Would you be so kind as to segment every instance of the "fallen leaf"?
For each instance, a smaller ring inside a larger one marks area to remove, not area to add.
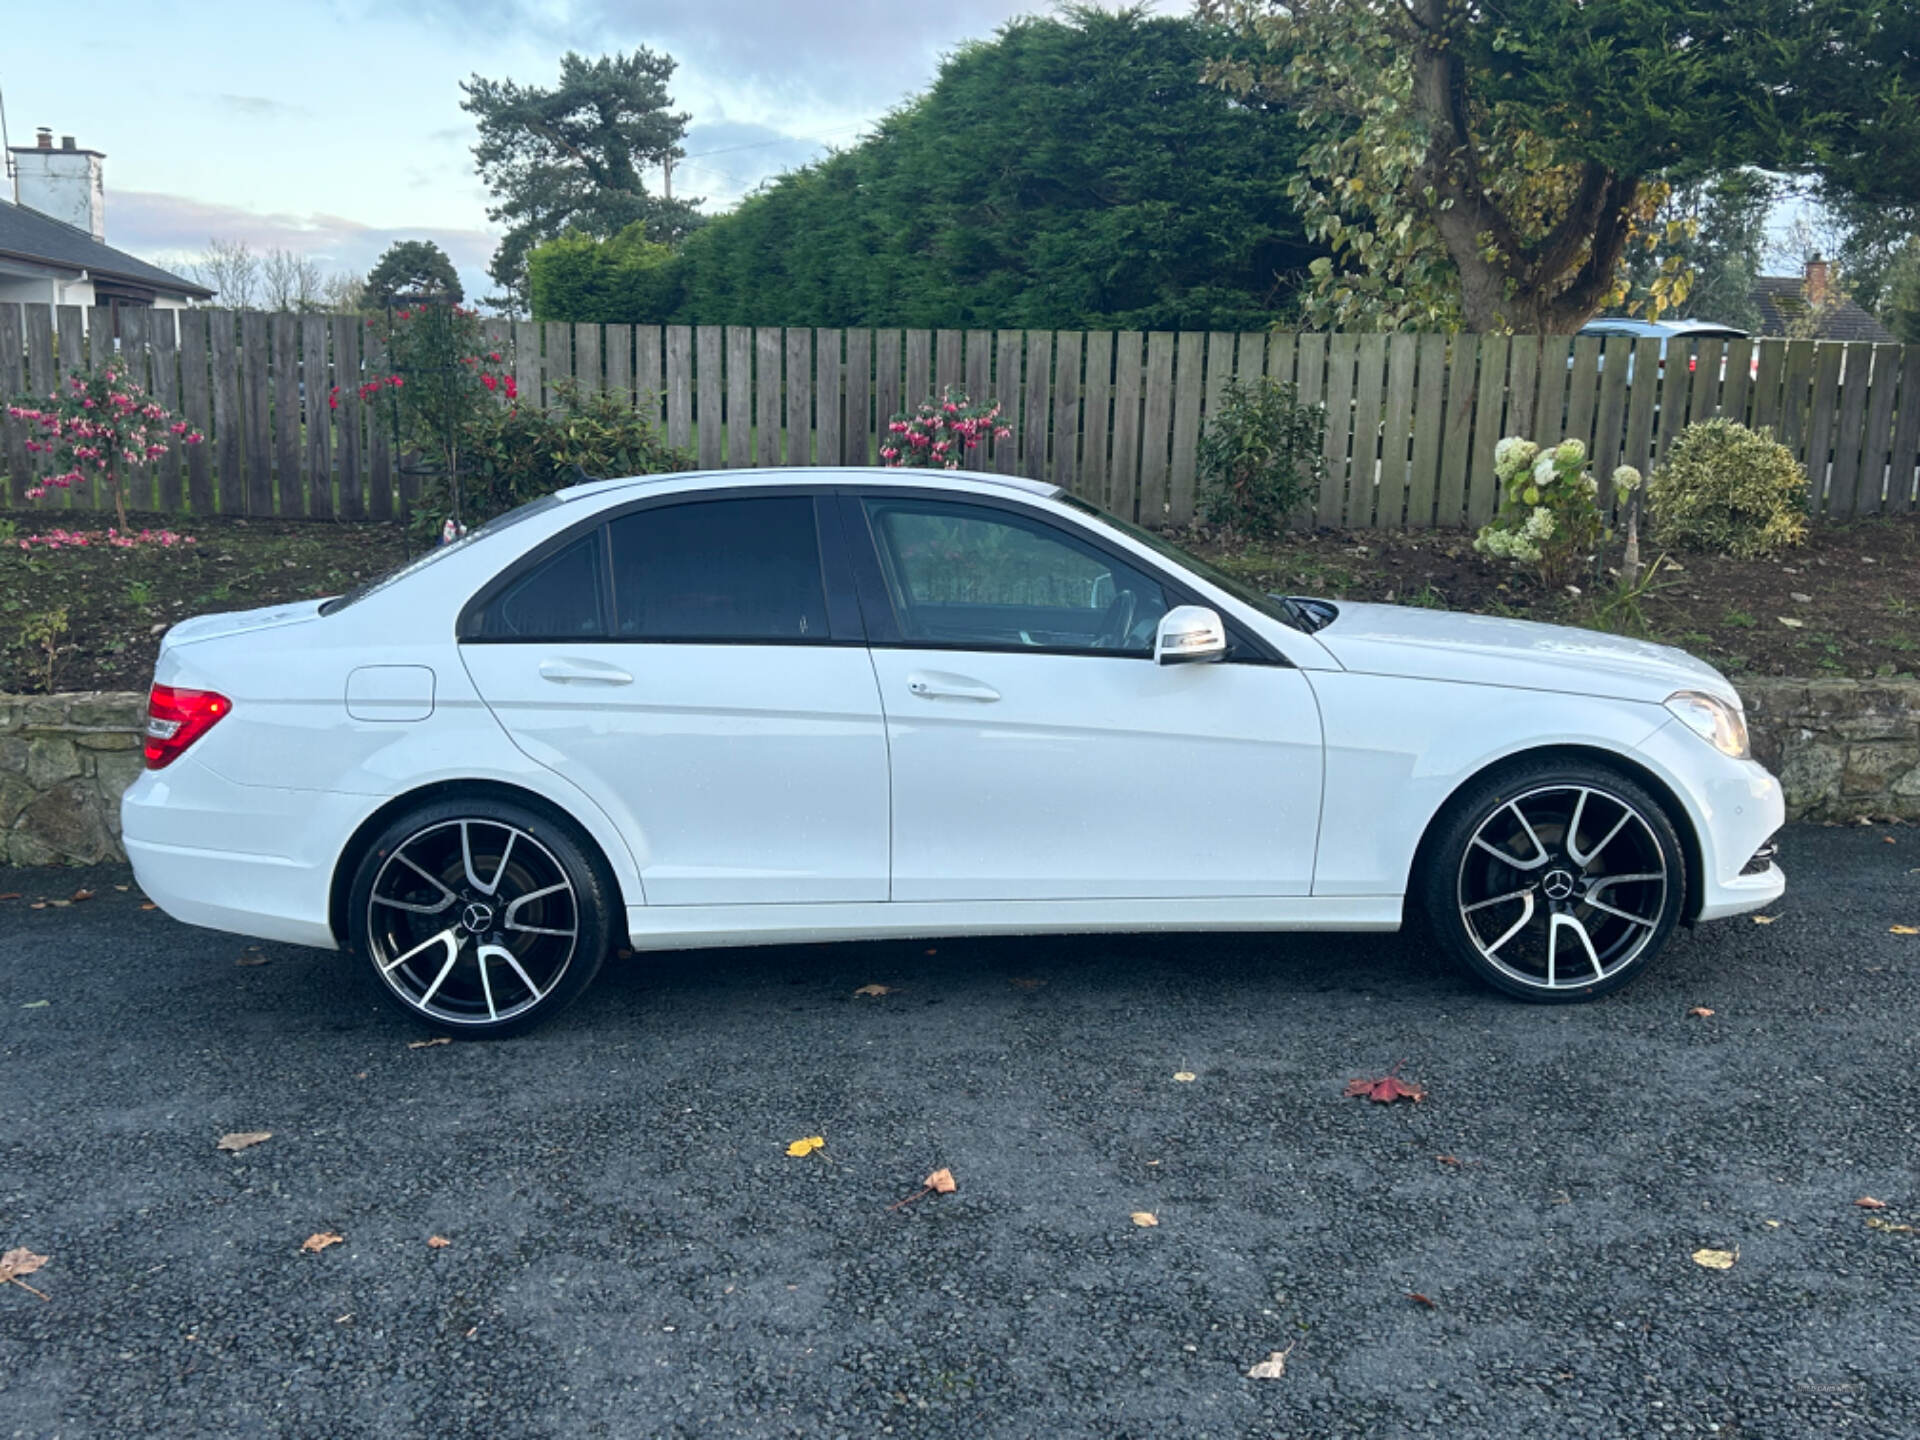
[[[35,1287],[26,1283],[21,1277],[36,1272],[49,1262],[49,1257],[37,1254],[25,1247],[16,1247],[0,1255],[0,1283],[12,1283],[44,1300],[51,1300],[49,1296]]]
[[[243,967],[251,967],[264,965],[269,962],[269,957],[257,951],[250,950],[239,956],[236,961],[236,965]]]
[[[1461,1163],[1458,1158],[1450,1154],[1442,1154],[1435,1157],[1437,1162],[1445,1165],[1458,1167]]]
[[[1767,1219],[1762,1222],[1768,1229],[1776,1229],[1781,1228],[1783,1222],[1773,1219]]]
[[[823,1147],[825,1143],[824,1138],[820,1136],[812,1136],[793,1141],[786,1148],[786,1154],[792,1157],[803,1157]]]
[[[1890,927],[1890,933],[1906,936],[1920,935],[1920,928],[1904,925],[1895,925]]]
[[[305,1240],[300,1248],[303,1252],[316,1253],[334,1245],[344,1242],[344,1236],[334,1232],[316,1232]]]
[[[1270,1352],[1268,1360],[1255,1364],[1248,1372],[1248,1378],[1259,1379],[1278,1379],[1284,1377],[1286,1360],[1294,1347],[1290,1345],[1285,1350]]]
[[[154,902],[144,902],[140,908],[144,911],[153,911],[159,908]]]
[[[1883,843],[1890,844],[1897,844],[1896,838],[1890,835],[1882,836]]]
[[[1419,1085],[1400,1080],[1397,1075],[1401,1062],[1397,1062],[1385,1075],[1374,1079],[1358,1078],[1350,1080],[1344,1093],[1348,1097],[1364,1096],[1377,1103],[1390,1103],[1403,1098],[1417,1103],[1425,1099],[1427,1092]]]
[[[1756,914],[1750,917],[1753,923],[1763,925],[1771,925],[1777,920],[1778,916],[1772,916]]]
[[[1890,1233],[1914,1233],[1914,1226],[1910,1224],[1888,1222],[1878,1217],[1870,1217],[1866,1222],[1868,1228]]]
[[[0,901],[7,901],[21,898],[21,892],[8,892],[4,893],[0,893]]]
[[[94,892],[84,888],[77,889],[70,898],[70,903],[76,903],[88,901],[94,898]]]
[[[957,1186],[950,1169],[942,1168],[930,1173],[924,1183],[930,1189],[936,1193],[946,1194],[955,1192]]]
[[[218,1141],[216,1148],[222,1151],[237,1153],[270,1139],[273,1133],[268,1131],[258,1132],[233,1132],[222,1135]]]
[[[448,1247],[451,1243],[449,1239],[443,1236],[436,1234],[430,1236],[426,1243],[431,1248],[439,1249]]]
[[[865,996],[878,997],[893,993],[893,987],[875,983],[861,986],[853,993],[857,996]]]
[[[54,908],[70,908],[73,902],[69,899],[53,899],[44,903]]]
[[[49,907],[45,900],[31,902],[29,908],[36,910],[42,910]]]
[[[1156,1215],[1151,1212],[1139,1211],[1131,1214],[1131,1220],[1134,1225],[1141,1228],[1156,1228],[1160,1223]]]
[[[21,1008],[25,1008],[32,1009],[49,1007],[51,1002],[45,999],[42,999],[30,1002],[25,1002]]]
[[[1408,1298],[1427,1308],[1437,1308],[1437,1303],[1425,1294],[1417,1292],[1408,1292]]]
[[[1781,616],[1777,618],[1783,626],[1794,629],[1804,628],[1804,621],[1797,618]]]
[[[1853,1202],[1856,1207],[1867,1209],[1878,1210],[1887,1208],[1886,1202],[1871,1196],[1863,1196]]]
[[[1693,1006],[1686,1013],[1689,1018],[1712,1018],[1716,1013],[1713,1009],[1703,1006]]]
[[[1706,1268],[1721,1270],[1731,1269],[1737,1258],[1737,1251],[1730,1251],[1708,1248],[1701,1248],[1693,1252],[1691,1258],[1696,1264]]]
[[[1189,1071],[1181,1071],[1175,1072],[1172,1077],[1174,1081],[1184,1083],[1194,1082],[1197,1078],[1196,1073]]]
[[[114,889],[118,892],[125,893],[130,891],[130,885],[124,884],[115,884]]]
[[[437,1036],[435,1037],[409,1042],[407,1048],[412,1049],[420,1049],[451,1044],[451,1038],[446,1036]]]

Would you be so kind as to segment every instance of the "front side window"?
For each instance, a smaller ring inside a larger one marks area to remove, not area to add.
[[[610,526],[616,638],[645,641],[825,643],[830,635],[813,499],[805,494],[704,501],[644,509],[614,520]]]
[[[510,581],[484,604],[471,631],[480,638],[492,640],[553,640],[601,638],[606,634],[601,533],[597,528]]]
[[[1142,572],[1048,525],[987,507],[907,499],[872,498],[863,502],[902,639],[911,645],[1031,649],[1151,655],[1155,628],[1170,605],[1160,584]]]

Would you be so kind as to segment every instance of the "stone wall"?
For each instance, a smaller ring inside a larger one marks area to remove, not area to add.
[[[145,695],[134,693],[83,693],[36,697],[0,696],[0,864],[90,863],[120,857],[118,797],[140,771]],[[1781,776],[1794,818],[1851,819],[1863,816],[1920,820],[1920,682],[1768,679],[1742,683],[1757,758]]]

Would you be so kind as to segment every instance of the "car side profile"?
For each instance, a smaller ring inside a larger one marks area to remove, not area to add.
[[[1721,674],[1677,650],[1583,631],[1470,615],[1264,595],[1052,486],[997,475],[821,469],[668,475],[588,483],[542,498],[346,596],[188,620],[167,633],[155,668],[144,773],[122,800],[124,842],[144,891],[178,920],[242,934],[347,951],[400,1010],[446,1033],[505,1034],[538,1022],[582,993],[610,951],[884,937],[1192,930],[1393,930],[1420,916],[1441,945],[1491,985],[1531,1001],[1574,1001],[1612,991],[1650,963],[1677,926],[1765,906],[1784,891],[1771,840],[1784,818],[1780,786],[1749,754],[1739,697]]]

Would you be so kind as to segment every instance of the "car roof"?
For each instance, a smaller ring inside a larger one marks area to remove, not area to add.
[[[1650,337],[1671,337],[1700,334],[1711,336],[1720,335],[1738,338],[1747,336],[1749,332],[1734,325],[1691,318],[1667,321],[1651,321],[1627,317],[1597,317],[1583,325],[1579,333],[1586,334],[1618,335],[1629,334]]]
[[[563,488],[555,494],[566,500],[603,496],[619,490],[702,480],[722,480],[751,485],[813,485],[843,483],[949,488],[961,493],[980,485],[1002,488],[1037,497],[1050,497],[1063,493],[1060,486],[1019,476],[968,471],[844,466],[784,467],[684,471],[620,478],[598,479]]]

